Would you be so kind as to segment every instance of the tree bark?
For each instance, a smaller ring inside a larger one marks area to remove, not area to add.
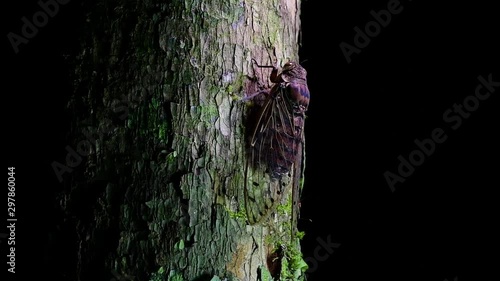
[[[258,90],[260,83],[269,86],[269,71],[253,68],[251,60],[270,65],[277,61],[298,60],[298,42],[300,26],[300,0],[233,1],[229,0],[195,1],[102,1],[83,4],[84,18],[81,39],[81,48],[75,58],[74,92],[67,106],[73,115],[70,147],[84,159],[80,163],[73,161],[70,176],[66,177],[67,191],[61,195],[60,203],[66,215],[61,235],[74,238],[69,240],[66,250],[76,252],[75,262],[65,273],[79,280],[239,280],[303,280],[306,266],[301,257],[299,240],[292,230],[296,228],[296,222],[291,222],[291,181],[283,181],[287,186],[282,197],[270,207],[258,197],[254,182],[259,182],[261,188],[274,184],[264,173],[252,171],[245,177],[247,159],[246,132],[249,105],[240,99]],[[251,188],[255,204],[268,206],[270,211],[259,218],[249,218],[245,198],[245,187]]]

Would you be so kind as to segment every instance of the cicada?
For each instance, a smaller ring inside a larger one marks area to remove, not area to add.
[[[248,146],[249,151],[248,164],[245,173],[245,206],[248,220],[252,225],[265,218],[281,203],[285,188],[291,184],[293,205],[292,218],[292,228],[299,213],[299,191],[304,164],[304,128],[306,113],[309,104],[310,96],[306,78],[307,72],[298,62],[286,62],[281,70],[276,66],[262,66],[253,61],[258,68],[272,68],[269,80],[273,83],[271,87],[260,91],[245,98],[255,100],[255,106],[250,115],[249,121]]]

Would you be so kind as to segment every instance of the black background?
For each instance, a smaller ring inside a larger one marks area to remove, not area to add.
[[[391,19],[360,53],[351,55],[352,62],[348,64],[339,46],[341,41],[354,46],[354,27],[364,28],[373,19],[369,11],[386,9],[388,1],[334,1],[330,4],[304,0],[302,4],[302,39],[300,58],[307,70],[311,99],[306,126],[306,179],[299,227],[306,232],[303,242],[304,257],[309,261],[316,259],[318,266],[309,272],[309,280],[454,280],[496,280],[498,276],[498,198],[494,192],[498,187],[498,101],[499,88],[454,130],[443,119],[443,112],[473,94],[478,83],[477,77],[492,74],[495,81],[500,81],[498,9],[486,2],[437,4],[430,1],[401,1],[402,11]],[[33,272],[39,277],[55,277],[61,264],[48,264],[47,234],[58,220],[53,207],[53,194],[63,187],[54,176],[50,163],[64,158],[70,114],[63,109],[72,90],[64,57],[74,49],[79,32],[79,5],[76,1],[66,4],[15,56],[5,34],[19,29],[21,17],[38,11],[38,5],[32,1],[24,5],[20,3],[3,10],[4,75],[4,136],[6,140],[7,166],[16,165],[17,198],[17,271],[23,273]],[[439,127],[445,131],[447,138],[403,183],[397,183],[392,193],[383,175],[387,170],[397,174],[398,154],[406,158],[416,147],[413,140],[431,138],[431,131]],[[341,244],[328,256],[317,239]],[[327,259],[320,261],[315,257],[315,251]]]

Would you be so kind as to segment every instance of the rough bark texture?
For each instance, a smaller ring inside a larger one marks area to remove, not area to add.
[[[268,71],[254,71],[251,59],[267,64],[290,59],[297,61],[300,7],[300,0],[235,1],[231,0],[193,1],[102,1],[83,5],[85,15],[81,49],[75,59],[75,92],[67,106],[74,115],[71,135],[72,145],[83,156],[83,162],[75,167],[67,181],[68,190],[60,200],[67,217],[65,235],[75,237],[75,243],[68,244],[68,252],[77,252],[75,266],[68,269],[68,274],[78,280],[216,280],[271,280],[270,274],[283,280],[298,280],[305,270],[298,241],[290,238],[290,188],[286,188],[285,194],[272,214],[253,224],[249,225],[244,208],[244,169],[246,161],[245,136],[247,104],[239,100],[257,86],[254,78],[263,83],[269,83]]]

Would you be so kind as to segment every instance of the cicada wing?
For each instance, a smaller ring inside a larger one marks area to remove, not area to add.
[[[249,222],[253,224],[267,217],[283,199],[284,189],[288,185],[291,179],[290,174],[296,147],[294,137],[293,117],[290,103],[284,94],[284,89],[279,88],[278,92],[272,93],[264,103],[253,132],[250,144],[250,165],[252,169],[246,171],[246,209]]]

